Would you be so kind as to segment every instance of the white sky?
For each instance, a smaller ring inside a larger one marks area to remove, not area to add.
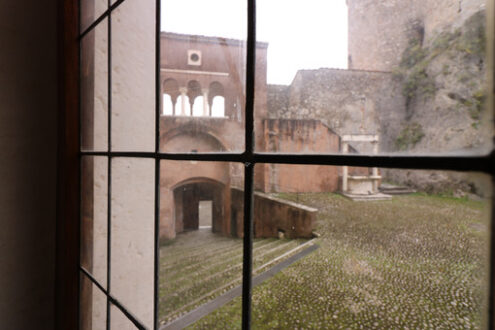
[[[344,0],[259,0],[257,4],[257,41],[268,41],[268,83],[275,84],[290,84],[298,69],[314,69],[323,67],[338,68],[347,68],[347,8]],[[161,31],[212,36],[217,36],[240,39],[246,39],[246,15],[246,0],[162,0],[162,22]]]

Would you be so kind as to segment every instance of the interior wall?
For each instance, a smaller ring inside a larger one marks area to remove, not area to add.
[[[55,220],[56,212],[57,90],[57,12],[55,0],[44,1],[32,0],[18,1],[0,0],[0,214],[0,327],[7,329],[53,329],[54,323]]]

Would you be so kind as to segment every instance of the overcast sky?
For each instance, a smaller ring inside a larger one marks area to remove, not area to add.
[[[268,41],[268,83],[275,84],[290,84],[297,70],[302,69],[314,69],[323,67],[338,68],[347,68],[347,8],[344,0],[262,0],[257,2],[257,41]],[[162,31],[224,37],[240,39],[246,39],[246,0],[162,0]]]

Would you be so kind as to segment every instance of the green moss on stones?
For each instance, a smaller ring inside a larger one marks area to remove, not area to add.
[[[400,133],[396,140],[396,145],[397,149],[402,151],[407,150],[413,147],[420,142],[425,135],[422,126],[418,123],[414,122],[406,125]]]
[[[456,50],[463,52],[467,55],[474,56],[481,58],[484,58],[485,54],[486,46],[485,15],[484,11],[480,11],[469,18],[464,25],[464,29],[463,32],[457,40],[456,45]]]
[[[486,98],[486,94],[485,90],[479,90],[472,94],[472,98],[469,100],[469,104],[465,105],[468,107],[469,113],[472,119],[475,120],[479,120],[481,116],[481,112],[482,112],[485,106]]]
[[[417,36],[412,37],[402,55],[399,67],[393,70],[394,78],[402,80],[403,83],[402,92],[406,100],[406,109],[409,109],[410,102],[415,98],[421,97],[424,99],[432,98],[436,93],[438,89],[435,80],[435,75],[430,68],[432,61],[439,56],[444,54],[452,60],[457,59],[462,55],[463,61],[473,60],[482,65],[484,59],[486,46],[485,15],[484,11],[480,11],[469,18],[462,27],[452,31],[444,31],[435,36],[429,43],[428,47],[423,44],[421,38]],[[470,114],[473,119],[478,119],[480,111],[483,107],[484,97],[480,96],[476,97],[474,96],[466,101],[468,104],[461,104],[470,109]],[[456,75],[457,81],[462,84],[468,84],[473,80],[473,75],[468,72],[458,72]],[[439,73],[445,76],[452,74],[453,70],[446,62]],[[470,88],[474,88],[474,86],[466,86]]]
[[[411,38],[402,56],[399,67],[394,72],[394,76],[403,80],[403,86],[402,93],[406,99],[406,106],[408,106],[411,100],[415,97],[421,95],[427,98],[435,95],[436,88],[434,79],[428,75],[427,70],[432,58],[428,52],[428,48],[424,48],[421,43],[419,38]]]

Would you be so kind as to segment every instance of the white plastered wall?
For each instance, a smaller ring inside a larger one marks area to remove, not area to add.
[[[153,328],[154,276],[154,164],[154,159],[112,158],[111,196],[111,259],[110,293],[148,328]],[[112,12],[111,21],[111,93],[112,127],[111,138],[113,151],[155,151],[155,0],[127,0]],[[106,191],[106,165],[95,163],[94,207],[95,211],[94,244],[94,273],[106,274],[106,228],[100,225],[106,224],[106,209],[105,205]],[[100,85],[101,90],[95,90],[95,141],[103,141],[107,139],[105,102],[99,102],[99,98],[104,101],[106,86]],[[112,329],[125,329],[133,327],[123,314],[113,306],[110,314]],[[105,63],[95,60],[96,81],[105,81]],[[105,51],[107,40],[102,37],[96,44],[97,56]],[[93,312],[93,321],[98,323],[106,315]],[[92,307],[104,306],[95,296]]]

